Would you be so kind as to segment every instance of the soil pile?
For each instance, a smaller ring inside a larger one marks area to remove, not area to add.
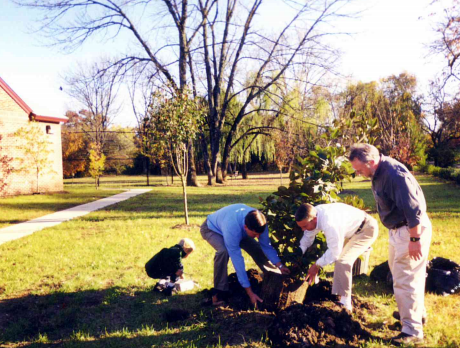
[[[245,290],[240,284],[237,278],[236,273],[231,273],[228,278],[229,284],[229,294],[228,303],[231,308],[238,310],[247,310],[253,307]],[[252,290],[255,294],[260,295],[262,282],[262,278],[258,271],[254,269],[248,269],[247,273],[250,283]]]
[[[291,347],[295,348],[314,347],[357,347],[372,337],[359,321],[353,319],[352,315],[337,304],[338,296],[331,294],[332,283],[328,281],[322,281],[309,287],[303,304],[295,304],[278,313],[273,323],[268,331],[274,347]],[[353,306],[359,320],[365,321],[366,313],[375,309],[372,305],[361,301],[353,296]]]
[[[361,325],[360,323],[352,318],[351,314],[336,304],[330,301],[319,303],[297,304],[293,305],[278,313],[275,320],[268,331],[269,337],[273,343],[274,347],[290,347],[294,348],[315,347],[357,347],[363,344],[364,340],[368,340],[371,336]]]
[[[329,281],[325,281],[323,280],[318,283],[313,285],[308,288],[305,299],[303,303],[306,304],[314,302],[333,301],[337,302],[340,298],[336,295],[332,295],[331,291],[332,289],[332,283]]]

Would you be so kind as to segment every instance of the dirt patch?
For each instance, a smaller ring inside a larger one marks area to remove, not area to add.
[[[245,290],[240,284],[237,278],[236,273],[231,273],[228,278],[229,284],[229,294],[228,303],[230,307],[236,310],[245,310],[252,309],[253,307]],[[260,295],[262,284],[262,278],[258,271],[254,269],[249,269],[247,272],[251,287],[252,290],[255,294]]]
[[[332,287],[332,283],[329,281],[325,281],[323,280],[316,284],[309,286],[305,297],[304,304],[316,302],[329,301],[333,301],[337,302],[339,299],[339,297],[335,295],[332,295],[331,291]]]
[[[354,296],[352,297],[354,312],[354,316],[337,303],[339,297],[331,294],[332,283],[328,281],[323,281],[309,287],[303,304],[295,304],[278,313],[273,323],[268,330],[269,336],[275,348],[288,347],[298,348],[311,347],[358,347],[371,338],[371,334],[366,329],[366,315],[377,308],[373,305],[365,302]]]
[[[358,347],[371,338],[370,333],[364,329],[360,323],[352,318],[351,314],[333,302],[327,301],[319,303],[297,304],[293,305],[278,313],[275,320],[268,330],[268,335],[272,342],[274,347],[290,347],[294,348],[315,347]]]
[[[368,312],[377,308],[353,296],[354,317],[342,307],[337,304],[338,297],[331,294],[331,282],[323,281],[308,288],[304,304],[295,304],[281,311],[275,313],[252,311],[245,311],[251,307],[248,296],[239,283],[236,274],[234,273],[229,276],[229,284],[230,288],[228,300],[229,307],[215,309],[212,316],[208,318],[209,322],[229,333],[229,336],[221,339],[227,344],[240,342],[241,338],[233,333],[239,332],[240,336],[250,335],[254,336],[254,332],[259,332],[262,324],[275,348],[288,347],[293,348],[316,347],[358,347],[373,337],[366,329],[366,323],[365,319]],[[262,284],[262,278],[256,269],[251,269],[247,272],[253,291],[260,295]]]
[[[200,228],[200,225],[194,224],[188,224],[190,225],[184,224],[180,224],[173,226],[172,229],[176,229],[189,230],[197,228]]]

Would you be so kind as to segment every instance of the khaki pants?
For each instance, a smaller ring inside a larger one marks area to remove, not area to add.
[[[423,334],[422,318],[425,312],[424,300],[426,276],[426,267],[431,240],[432,232],[432,227],[429,218],[425,215],[421,219],[422,233],[420,241],[422,246],[422,258],[419,260],[414,260],[409,257],[408,247],[410,242],[409,228],[406,226],[396,229],[389,229],[389,264],[393,279],[393,287],[402,325],[402,332],[422,338]]]
[[[350,297],[352,290],[352,267],[357,258],[361,255],[371,246],[378,236],[378,222],[371,216],[366,214],[366,220],[361,231],[353,235],[344,246],[341,254],[335,264],[332,291],[332,293],[342,296]]]
[[[229,291],[228,278],[228,272],[227,267],[229,259],[229,255],[224,242],[223,236],[209,229],[207,225],[207,220],[205,220],[200,229],[201,234],[204,240],[206,240],[216,251],[214,258],[214,289],[222,291]],[[268,259],[261,248],[259,243],[252,238],[248,237],[242,239],[239,246],[248,253],[253,259],[260,269],[264,272],[266,268],[277,269]]]

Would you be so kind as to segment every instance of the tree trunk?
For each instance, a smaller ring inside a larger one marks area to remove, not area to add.
[[[147,182],[147,186],[149,186],[149,179],[150,165],[150,161],[149,157],[146,157],[146,174]]]
[[[189,170],[187,174],[187,186],[192,186],[199,187],[200,185],[197,180],[196,168],[194,152],[194,148],[190,140],[189,142]]]
[[[208,185],[212,185],[211,186],[215,184],[215,177],[212,172],[211,167],[210,161],[209,160],[209,156],[207,143],[204,134],[201,134],[202,152],[203,150],[204,164],[205,170],[207,174],[208,178]]]
[[[263,308],[272,311],[277,309],[281,310],[291,305],[295,302],[299,303],[303,303],[308,287],[308,283],[303,280],[296,280],[294,279],[276,272],[266,271],[264,273],[264,277],[262,285],[261,296],[263,300]]]
[[[246,161],[245,163],[243,159],[243,162],[241,166],[242,174],[242,179],[248,179],[247,166]]]
[[[217,184],[218,183],[223,183],[222,171],[221,167],[220,158],[220,149],[219,145],[220,136],[220,132],[216,131],[215,130],[214,139],[211,139],[211,169],[216,179]]]
[[[168,167],[162,167],[160,164],[160,171],[161,175],[165,174],[166,184],[168,186],[170,186],[169,181],[169,174]]]
[[[218,161],[217,165],[216,182],[219,183],[224,183],[223,171],[222,170],[220,161],[219,163]]]
[[[290,174],[292,170],[292,162],[289,163],[287,174],[288,172],[288,178],[290,178]]]
[[[222,167],[222,177],[223,183],[226,179],[227,175],[227,171],[229,163],[228,157],[228,155],[226,159],[225,156],[222,162],[221,169]]]
[[[186,181],[186,177],[182,175],[181,174],[181,179],[183,191],[183,197],[184,209],[185,221],[186,225],[189,225],[188,207],[187,200]]]

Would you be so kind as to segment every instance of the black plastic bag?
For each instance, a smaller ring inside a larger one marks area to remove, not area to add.
[[[445,296],[452,294],[459,293],[460,291],[460,265],[451,260],[440,257],[436,257],[427,263],[426,286],[426,291]],[[392,275],[389,268],[388,261],[376,266],[375,266],[370,275],[372,280],[383,282],[391,287],[393,282]]]
[[[437,257],[428,262],[427,268],[426,291],[445,296],[460,292],[460,265],[451,260],[440,257]]]

